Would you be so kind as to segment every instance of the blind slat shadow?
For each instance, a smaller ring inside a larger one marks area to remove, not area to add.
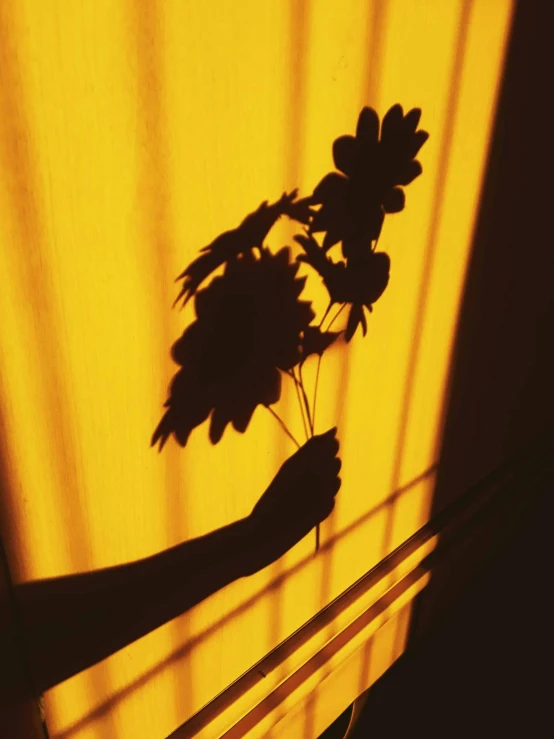
[[[311,11],[311,0],[289,0],[289,31],[288,35],[289,41],[287,52],[289,59],[289,97],[287,135],[285,139],[286,152],[285,159],[285,174],[288,185],[301,181],[302,162],[301,157],[305,119],[303,103],[305,97],[306,75],[306,51],[309,46],[309,23]],[[280,589],[273,589],[268,609],[267,642],[270,651],[279,641],[283,626],[283,597]],[[281,434],[277,434],[274,441],[274,454],[277,465],[286,456],[286,438]],[[283,574],[285,565],[284,560],[280,559],[272,566],[272,575],[277,579]],[[287,425],[290,408],[290,387],[288,395],[283,393],[284,406],[283,413]]]
[[[412,396],[419,357],[429,289],[432,275],[440,222],[448,172],[456,119],[458,110],[465,55],[468,41],[469,21],[474,0],[468,0],[462,4],[455,47],[450,89],[446,103],[446,117],[440,152],[438,159],[439,163],[433,200],[432,213],[424,255],[422,276],[413,323],[414,328],[412,342],[409,352],[404,390],[402,398],[401,413],[390,486],[393,490],[399,485],[410,414]],[[391,545],[394,520],[394,512],[391,508],[386,525],[383,548],[383,557],[387,554]]]
[[[137,60],[138,91],[137,100],[137,120],[142,128],[141,132],[143,157],[140,175],[140,187],[144,193],[143,224],[145,243],[150,246],[150,259],[145,272],[150,278],[150,308],[156,317],[155,339],[156,343],[156,356],[160,358],[162,378],[166,381],[169,369],[164,350],[172,341],[169,313],[166,309],[167,285],[172,284],[174,277],[171,272],[171,215],[169,207],[168,145],[165,130],[167,116],[164,107],[164,74],[160,36],[162,20],[159,3],[144,4],[136,0],[131,9],[129,46]],[[182,470],[177,449],[172,447],[165,460],[165,483],[166,507],[165,530],[167,537],[166,546],[187,538],[186,519],[181,492]],[[173,685],[176,715],[181,715],[183,710],[182,702],[192,703],[194,687],[190,666],[174,674]],[[173,639],[177,642],[187,635],[186,626],[174,628]]]
[[[366,27],[366,36],[368,43],[367,67],[362,79],[366,83],[362,84],[361,97],[361,107],[369,106],[376,107],[379,93],[379,83],[383,52],[383,41],[386,22],[387,9],[386,4],[373,1],[368,9],[368,19]],[[339,425],[344,427],[348,411],[345,400],[348,396],[351,372],[351,355],[343,348],[340,360],[339,379],[337,386],[339,390],[336,396],[334,417]],[[319,608],[324,607],[329,600],[330,593],[332,564],[333,553],[332,546],[323,546],[319,552],[322,559],[319,593]],[[306,718],[304,730],[304,735],[307,739],[312,736],[312,729],[315,718],[315,701],[310,701],[306,707]],[[336,541],[340,537],[336,535],[336,515],[334,511],[329,518],[325,527],[325,544]],[[393,493],[389,498],[396,500],[398,496]],[[334,631],[329,634],[334,637]]]
[[[0,47],[10,52],[2,54],[0,80],[0,153],[9,182],[15,223],[14,233],[16,240],[13,248],[19,275],[19,284],[25,286],[25,295],[32,295],[32,337],[39,356],[48,359],[41,364],[38,380],[44,407],[47,428],[53,431],[50,435],[50,447],[53,457],[53,472],[58,490],[68,491],[68,498],[73,501],[73,506],[61,505],[51,509],[50,514],[61,517],[61,529],[72,565],[81,570],[91,569],[92,563],[86,543],[89,539],[87,523],[81,506],[76,504],[79,499],[79,472],[75,446],[70,443],[73,435],[71,419],[66,400],[64,356],[52,340],[56,335],[56,327],[53,320],[56,312],[52,276],[45,265],[47,260],[32,258],[32,249],[36,253],[47,240],[41,215],[39,179],[36,167],[39,160],[34,145],[33,131],[27,106],[19,58],[17,22],[6,4],[0,5]],[[105,666],[88,679],[90,691],[94,694],[106,694],[110,692],[111,679],[108,668]],[[17,540],[17,529],[2,527],[2,535],[11,552],[24,552],[24,543]],[[9,484],[3,492],[2,508],[12,511],[14,507]],[[115,736],[113,721],[109,717],[108,734]],[[8,521],[18,520],[14,515],[9,515]]]

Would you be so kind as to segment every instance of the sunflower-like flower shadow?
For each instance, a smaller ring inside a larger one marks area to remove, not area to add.
[[[325,176],[316,187],[311,200],[312,204],[321,206],[313,218],[310,227],[310,233],[326,232],[323,243],[324,250],[328,249],[341,240],[344,259],[361,256],[361,252],[367,252],[370,242],[378,238],[382,227],[385,214],[400,212],[405,206],[405,196],[401,186],[406,186],[422,173],[422,167],[415,157],[428,137],[428,133],[417,129],[422,110],[413,109],[404,115],[402,107],[396,103],[385,115],[380,126],[378,112],[367,106],[360,113],[355,136],[347,135],[339,137],[333,144],[333,158],[338,172],[332,172]]]
[[[367,325],[364,310],[372,311],[373,304],[382,294],[388,285],[391,260],[386,253],[376,251],[376,244],[382,228],[385,214],[399,212],[405,207],[405,195],[401,186],[406,186],[421,174],[422,167],[415,157],[427,139],[429,133],[417,129],[422,111],[414,108],[405,114],[401,106],[397,103],[388,110],[381,123],[375,110],[366,106],[360,113],[355,136],[344,135],[334,141],[333,148],[334,163],[339,171],[327,174],[316,187],[309,201],[312,206],[320,206],[311,218],[305,234],[294,236],[304,251],[297,259],[311,265],[320,275],[328,291],[331,304],[351,305],[344,337],[349,342],[360,325],[365,336]],[[343,261],[333,262],[328,253],[330,248],[341,241]],[[325,232],[322,245],[313,237],[320,232]]]
[[[152,445],[159,443],[161,449],[171,434],[184,447],[192,430],[211,415],[209,437],[214,444],[220,440],[227,425],[231,424],[239,432],[245,431],[258,404],[268,406],[279,401],[281,390],[281,372],[289,372],[302,358],[302,335],[314,317],[310,302],[299,300],[306,278],[297,278],[299,264],[290,261],[290,249],[284,248],[274,255],[265,248],[259,247],[260,257],[249,251],[228,262],[223,274],[195,294],[196,319],[172,347],[172,357],[180,367],[172,381],[164,415],[152,437]]]

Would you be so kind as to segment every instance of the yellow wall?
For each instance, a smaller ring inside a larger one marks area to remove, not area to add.
[[[420,154],[425,174],[407,189],[407,210],[386,220],[380,244],[392,257],[391,282],[370,318],[368,338],[335,348],[323,362],[317,427],[320,432],[339,421],[344,480],[335,511],[322,528],[322,542],[334,543],[314,559],[312,534],[262,574],[234,583],[187,614],[52,690],[46,695],[46,714],[51,738],[164,737],[420,526],[427,518],[437,454],[447,371],[512,6],[511,0],[264,0],[218,0],[214,2],[115,0],[21,0],[0,6],[0,403],[10,487],[2,509],[2,529],[15,582],[103,568],[145,556],[246,515],[292,447],[268,413],[258,408],[245,438],[229,429],[218,447],[210,447],[205,426],[195,431],[184,451],[171,442],[160,455],[148,447],[174,369],[168,351],[190,316],[170,309],[178,290],[172,281],[203,246],[263,201],[298,185],[306,195],[332,166],[331,145],[335,136],[353,132],[360,108],[370,103],[382,114],[394,102],[423,108],[422,127],[432,135]],[[299,438],[302,434],[293,394],[286,391],[279,408]],[[269,242],[291,237],[285,224],[276,228]],[[312,296],[320,308],[325,296],[312,284]],[[291,570],[280,587],[269,590],[269,583]]]

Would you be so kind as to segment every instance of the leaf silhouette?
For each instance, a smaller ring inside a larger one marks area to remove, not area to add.
[[[309,223],[312,216],[309,197],[297,201],[297,190],[293,190],[290,194],[284,193],[278,201],[272,204],[265,201],[253,212],[246,216],[239,226],[220,235],[210,244],[202,249],[200,256],[196,259],[178,276],[176,281],[183,280],[183,284],[174,304],[182,300],[183,307],[202,284],[218,267],[256,248],[260,250],[269,232],[279,218],[284,215],[305,224]]]
[[[301,345],[302,362],[309,356],[313,354],[321,356],[327,348],[333,344],[340,335],[341,332],[322,332],[318,326],[309,326],[304,332]]]
[[[345,333],[345,340],[348,344],[352,338],[359,324],[363,325],[362,326],[363,335],[366,336],[367,328],[366,318],[364,314],[364,307],[360,304],[352,304],[350,311],[347,326]]]

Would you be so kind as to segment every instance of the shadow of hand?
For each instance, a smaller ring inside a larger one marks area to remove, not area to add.
[[[256,554],[253,556],[254,572],[279,558],[327,517],[334,507],[335,497],[342,483],[338,476],[342,463],[337,456],[339,445],[336,435],[336,427],[324,434],[313,437],[282,465],[279,471],[248,517],[247,522],[252,531]]]

